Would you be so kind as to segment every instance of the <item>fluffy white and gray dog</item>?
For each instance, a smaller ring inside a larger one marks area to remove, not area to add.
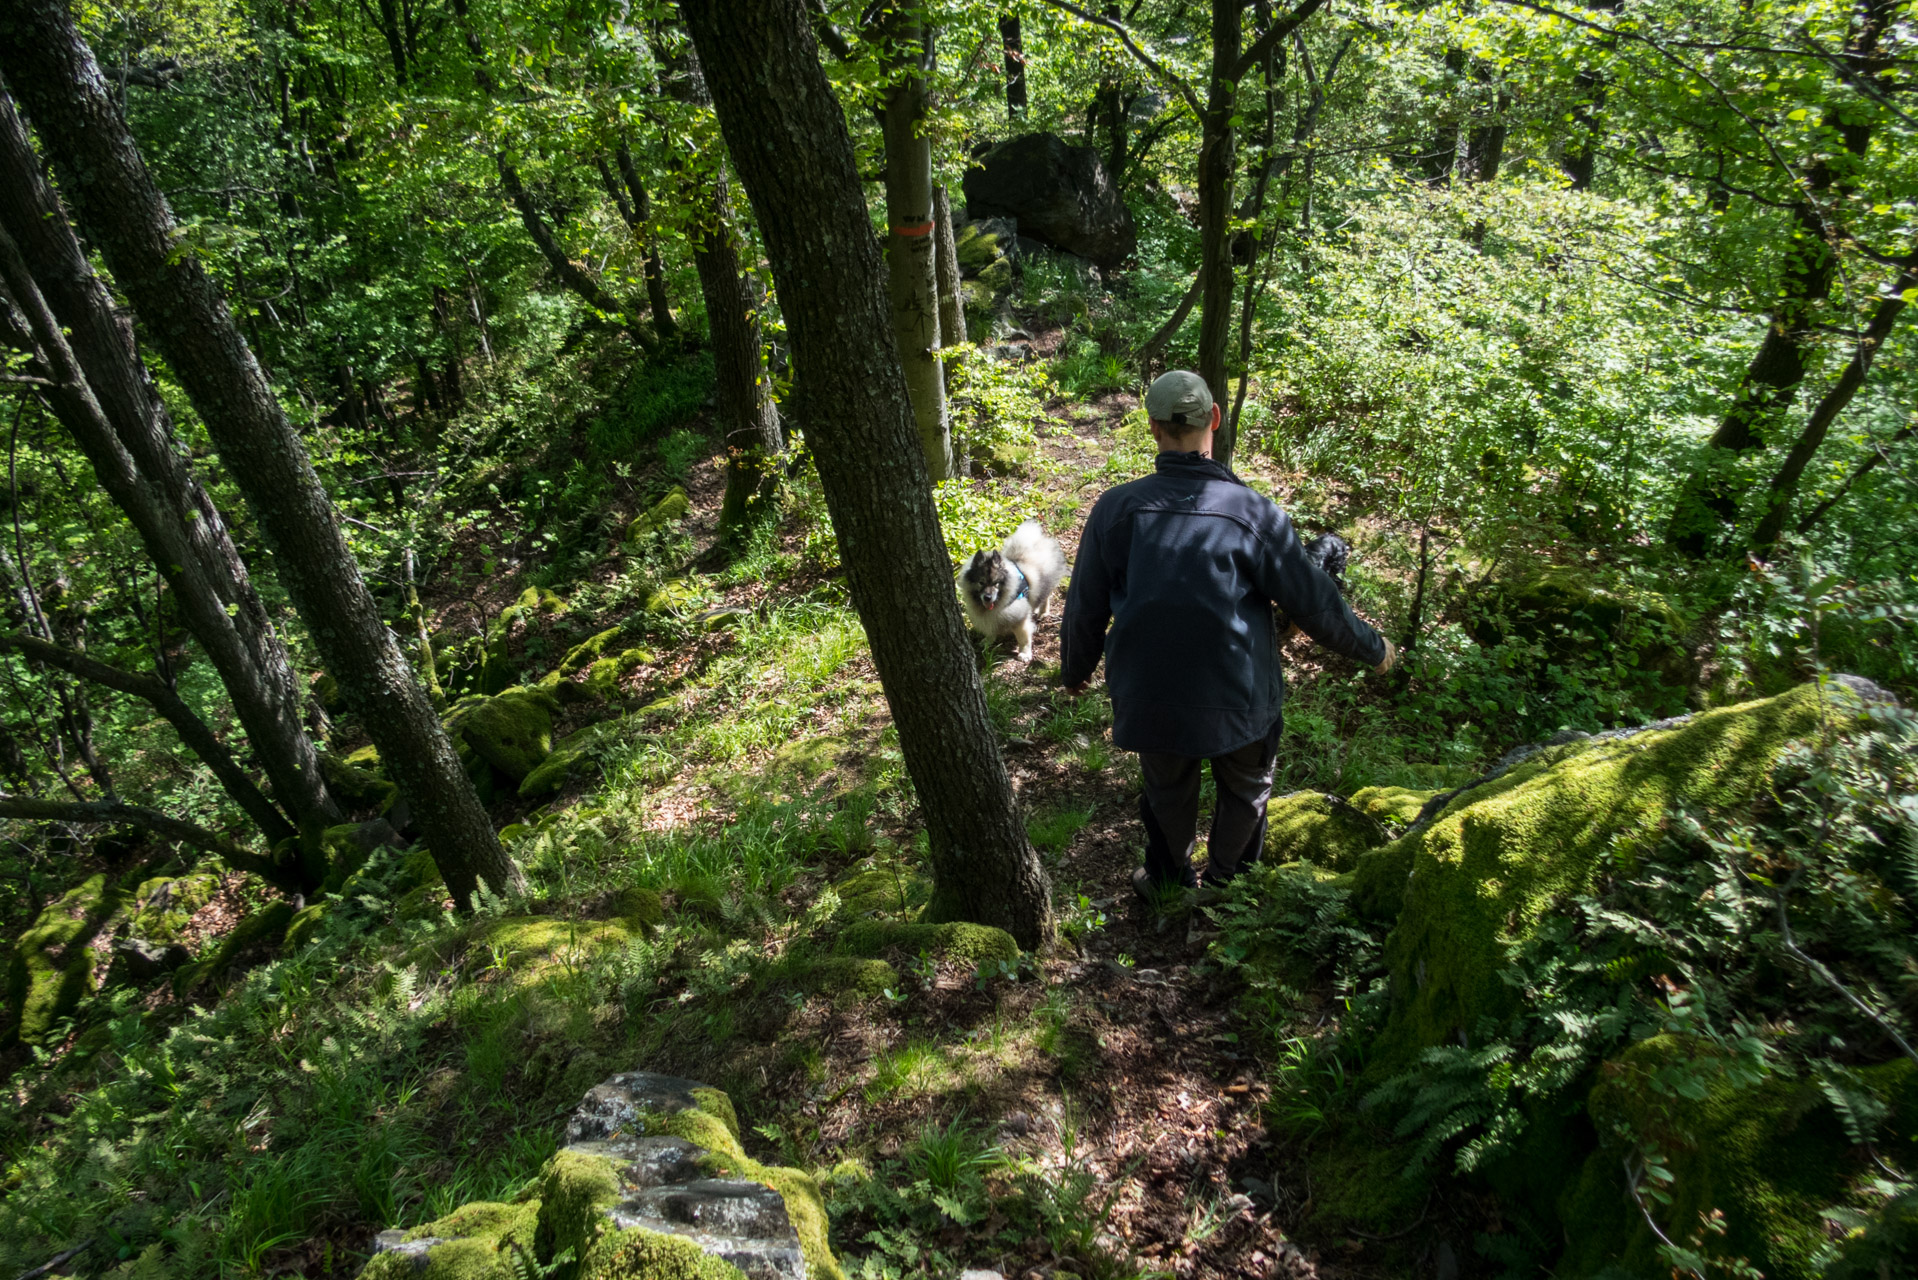
[[[959,573],[959,587],[966,614],[974,630],[990,644],[1008,636],[1013,636],[1020,661],[1031,661],[1037,619],[1049,615],[1052,595],[1066,573],[1067,563],[1059,542],[1044,534],[1036,520],[1023,523],[996,551],[978,551]]]

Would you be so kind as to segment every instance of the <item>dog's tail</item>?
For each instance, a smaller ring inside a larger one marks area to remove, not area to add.
[[[1038,569],[1054,581],[1065,571],[1065,557],[1058,542],[1045,534],[1037,520],[1022,523],[1006,540],[1001,553],[1007,558]]]

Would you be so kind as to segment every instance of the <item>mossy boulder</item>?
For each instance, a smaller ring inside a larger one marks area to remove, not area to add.
[[[641,930],[650,930],[664,923],[665,915],[661,894],[649,888],[629,887],[619,891],[614,900],[614,909],[619,919],[631,927]]]
[[[1854,1200],[1878,1174],[1868,1153],[1853,1143],[1817,1081],[1775,1074],[1741,1087],[1729,1073],[1712,1073],[1715,1051],[1709,1046],[1662,1034],[1633,1045],[1604,1067],[1587,1103],[1593,1124],[1606,1138],[1559,1200],[1559,1214],[1567,1230],[1567,1248],[1555,1274],[1568,1278],[1601,1276],[1621,1267],[1628,1274],[1664,1274],[1658,1243],[1626,1190],[1624,1170],[1639,1151],[1620,1134],[1656,1143],[1673,1178],[1661,1185],[1671,1204],[1652,1205],[1667,1234],[1682,1241],[1696,1232],[1703,1215],[1722,1210],[1724,1236],[1709,1237],[1705,1252],[1720,1257],[1744,1257],[1772,1280],[1808,1280],[1823,1273],[1822,1257],[1833,1243],[1826,1217],[1831,1208]],[[1890,1108],[1879,1150],[1905,1164],[1918,1149],[1918,1068],[1905,1058],[1859,1071],[1860,1080]],[[1685,1097],[1662,1081],[1675,1067],[1706,1081],[1703,1098]]]
[[[176,972],[173,985],[176,995],[185,996],[204,987],[226,985],[250,968],[278,951],[297,911],[291,901],[275,900],[253,911],[222,938],[210,952]]]
[[[573,920],[556,917],[531,916],[502,918],[477,924],[470,935],[471,947],[482,955],[490,954],[494,965],[512,982],[520,984],[537,981],[561,966],[578,964],[600,951],[622,949],[643,936],[643,927],[625,920]]]
[[[416,1228],[382,1233],[376,1245],[380,1249],[361,1272],[362,1280],[517,1280],[534,1259],[534,1236],[541,1206],[537,1199],[516,1203],[473,1202],[446,1216]]]
[[[461,699],[445,719],[448,730],[458,736],[476,755],[515,783],[520,783],[552,753],[552,723],[560,709],[557,697],[548,689],[521,686],[508,689],[495,696],[476,695]]]
[[[195,873],[190,875],[152,877],[140,884],[131,893],[125,931],[128,936],[163,945],[178,941],[193,915],[217,895],[221,886],[220,876],[209,873]]]
[[[598,633],[570,649],[564,656],[556,670],[562,673],[572,673],[588,666],[601,657],[608,646],[614,643],[622,635],[622,629],[615,627]]]
[[[1281,863],[1302,861],[1335,871],[1348,871],[1355,865],[1360,855],[1384,842],[1385,834],[1379,822],[1336,798],[1316,791],[1301,791],[1272,800],[1268,805],[1264,857],[1268,862]]]
[[[636,1228],[603,1234],[590,1249],[582,1268],[582,1280],[745,1280],[744,1273],[725,1260],[706,1253],[687,1239]]]
[[[626,533],[626,542],[634,542],[647,535],[665,530],[686,517],[690,510],[690,499],[682,487],[674,486],[668,493],[630,523]]]
[[[932,923],[874,919],[855,921],[840,933],[835,949],[840,955],[877,958],[897,953],[913,956],[929,954],[952,963],[973,967],[999,962],[1012,963],[1018,960],[1019,948],[1012,936],[998,928],[962,922]]]
[[[330,904],[324,900],[304,907],[293,915],[283,936],[283,949],[290,951],[303,947],[315,937],[324,923]]]
[[[955,239],[956,254],[962,278],[971,279],[999,263],[1007,262],[1001,235],[978,222],[967,222],[959,227]]]
[[[930,900],[932,885],[928,878],[914,871],[882,866],[860,868],[843,877],[833,887],[840,900],[839,916],[852,919],[875,914],[892,915],[915,912]]]
[[[656,656],[646,648],[633,647],[599,659],[589,666],[585,680],[574,685],[574,689],[594,700],[605,701],[620,696],[620,681],[639,667],[653,662]]]
[[[682,577],[669,579],[661,583],[651,592],[644,607],[646,613],[657,615],[681,613],[698,606],[704,599],[698,583]]]
[[[1029,473],[1037,456],[1037,445],[1029,440],[994,440],[975,442],[970,455],[974,462],[993,477],[1024,476]]]
[[[1394,998],[1373,1062],[1397,1070],[1427,1047],[1454,1041],[1460,1029],[1476,1029],[1483,1018],[1504,1019],[1519,994],[1500,978],[1509,945],[1530,935],[1557,901],[1589,892],[1606,856],[1627,860],[1656,846],[1677,806],[1731,809],[1751,802],[1786,745],[1812,732],[1821,723],[1820,693],[1808,686],[1779,697],[1699,714],[1678,727],[1610,738],[1593,738],[1543,750],[1450,803],[1429,827],[1361,854],[1350,880],[1355,906],[1376,917],[1397,919],[1385,945]],[[1841,689],[1826,698],[1851,697]]]
[[[559,741],[537,766],[528,772],[519,785],[518,794],[524,799],[536,799],[557,792],[572,777],[590,771],[596,762],[596,749],[604,742],[617,736],[621,727],[619,721],[609,721],[582,729]]]
[[[86,996],[98,988],[96,974],[102,959],[90,946],[126,902],[126,893],[112,884],[104,874],[95,874],[47,905],[30,926],[19,934],[7,959],[5,1043],[41,1044],[61,1019],[74,1012]]]

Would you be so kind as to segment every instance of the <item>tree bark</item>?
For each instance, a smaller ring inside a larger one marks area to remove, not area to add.
[[[1007,116],[1009,121],[1024,119],[1027,107],[1026,63],[1023,51],[1020,20],[1016,15],[1008,14],[999,18],[998,23],[1002,45]]]
[[[936,247],[936,269],[939,294],[939,326],[942,349],[969,342],[964,313],[961,273],[956,253],[956,239],[948,191],[942,186],[934,188],[934,211]],[[956,357],[945,357],[949,365]]]
[[[381,753],[383,764],[413,807],[443,878],[456,900],[466,904],[481,878],[501,891],[519,884],[518,871],[507,857],[433,709],[380,616],[308,456],[198,257],[181,248],[173,217],[114,105],[98,66],[61,0],[15,0],[0,12],[0,68],[30,112],[76,213],[199,412],[233,479],[245,494],[276,561],[279,576],[327,665]]]
[[[1005,928],[1025,947],[1036,947],[1051,933],[1047,878],[1023,833],[951,584],[953,563],[942,538],[900,364],[892,342],[880,262],[842,109],[825,77],[802,0],[682,0],[682,11],[705,65],[726,141],[759,219],[793,345],[798,410],[813,449],[853,598],[864,624],[925,820],[935,884],[929,919],[966,919]]]
[[[694,213],[687,229],[706,308],[715,360],[715,410],[727,440],[726,481],[719,521],[720,541],[735,544],[743,532],[769,511],[779,483],[778,457],[784,451],[779,416],[771,396],[771,381],[765,365],[761,317],[763,301],[757,279],[740,264],[727,172],[722,161],[714,161],[710,173],[699,173],[690,159],[679,166],[685,180],[684,197]],[[686,44],[681,51],[659,52],[667,93],[688,104],[710,107],[711,97],[694,50]]]
[[[1864,333],[1859,338],[1841,376],[1814,409],[1800,435],[1770,483],[1766,509],[1751,538],[1753,549],[1763,553],[1771,548],[1783,530],[1793,496],[1805,470],[1828,435],[1829,428],[1864,383],[1874,359],[1906,305],[1903,293],[1918,287],[1918,255],[1912,255],[1886,296],[1882,296]]]
[[[25,634],[0,632],[0,651],[12,651],[86,680],[144,700],[176,729],[184,745],[209,768],[233,802],[253,821],[270,844],[298,835],[294,827],[251,780],[205,722],[189,708],[172,687],[160,678],[124,671],[67,648]]]
[[[1466,55],[1462,48],[1449,48],[1445,55],[1447,96],[1436,117],[1432,143],[1418,161],[1429,185],[1436,187],[1448,186],[1457,163],[1460,126],[1455,110],[1455,98],[1458,91],[1458,79],[1465,69]]]
[[[930,138],[923,130],[928,102],[926,79],[933,61],[933,35],[920,10],[896,10],[887,32],[891,47],[889,70],[900,78],[887,94],[883,120],[885,147],[885,190],[888,222],[887,259],[893,329],[929,474],[935,483],[949,477],[953,470],[942,364],[936,352],[941,344],[936,273]]]
[[[252,749],[279,802],[298,825],[341,821],[300,716],[301,692],[284,646],[254,587],[218,509],[198,481],[138,351],[131,328],[122,321],[105,285],[94,272],[39,164],[11,99],[0,92],[0,231],[11,232],[19,257],[0,254],[0,272],[26,316],[34,343],[58,384],[45,397],[93,466],[97,480],[133,524],[173,594],[180,615],[220,675]]]

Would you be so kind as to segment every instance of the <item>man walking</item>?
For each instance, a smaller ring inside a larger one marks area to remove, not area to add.
[[[1217,793],[1205,878],[1208,887],[1227,882],[1261,853],[1282,716],[1283,690],[1273,605],[1316,641],[1383,673],[1397,660],[1394,646],[1351,612],[1333,581],[1308,559],[1287,515],[1209,456],[1221,415],[1205,382],[1191,372],[1173,371],[1153,382],[1144,404],[1158,452],[1154,474],[1114,488],[1100,498],[1085,522],[1062,624],[1062,680],[1072,694],[1082,692],[1103,655],[1114,712],[1113,742],[1140,755],[1144,781],[1140,810],[1148,839],[1145,865],[1132,875],[1142,896],[1162,887],[1197,885],[1192,867],[1202,762],[1209,759]]]

